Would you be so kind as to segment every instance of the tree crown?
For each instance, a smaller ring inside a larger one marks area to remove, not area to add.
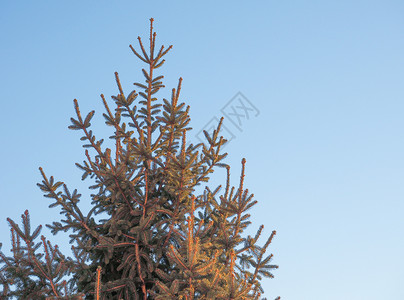
[[[103,139],[97,139],[90,128],[94,110],[82,117],[77,100],[73,100],[76,117],[71,119],[70,129],[81,131],[86,160],[77,165],[83,172],[82,179],[90,178],[95,182],[89,188],[95,191],[91,196],[92,209],[84,214],[78,205],[81,197],[77,190],[71,191],[64,183],[47,176],[41,167],[42,182],[37,185],[52,202],[49,207],[59,207],[62,219],[47,225],[53,234],[69,231],[74,258],[66,257],[42,235],[37,243],[41,230],[40,225],[31,233],[29,212],[22,214],[22,227],[9,218],[12,238],[12,256],[8,257],[0,252],[0,282],[3,287],[2,298],[37,299],[156,299],[259,299],[263,291],[261,281],[263,277],[274,277],[270,272],[278,266],[271,264],[272,255],[265,254],[274,236],[275,230],[261,247],[257,244],[264,226],[259,228],[255,236],[244,236],[244,231],[251,224],[249,211],[257,202],[244,186],[245,162],[243,158],[239,187],[230,185],[230,166],[222,162],[227,154],[220,151],[226,140],[219,134],[223,119],[212,133],[204,132],[207,143],[187,144],[186,136],[190,128],[189,106],[179,102],[182,80],[172,89],[171,98],[159,100],[156,95],[163,87],[163,76],[156,74],[165,61],[165,57],[172,47],[156,47],[156,34],[153,29],[153,19],[150,19],[149,48],[138,38],[140,52],[130,45],[131,50],[147,67],[142,70],[144,83],[134,83],[137,89],[125,95],[117,72],[115,77],[119,93],[112,98],[115,109],[111,109],[105,97],[100,95],[106,111],[103,115],[106,124],[115,130],[110,138],[115,142],[114,149],[103,148]],[[199,195],[195,188],[206,182],[217,167],[227,168],[226,184],[212,190],[207,186]],[[106,216],[104,220],[95,219],[96,215]]]

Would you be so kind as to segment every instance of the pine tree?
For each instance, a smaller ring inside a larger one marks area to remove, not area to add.
[[[113,128],[114,149],[102,149],[103,140],[96,138],[90,127],[94,111],[82,117],[77,100],[73,100],[77,118],[71,118],[72,124],[69,128],[83,133],[86,160],[81,164],[76,164],[83,172],[82,180],[93,178],[92,209],[85,215],[78,206],[81,196],[76,190],[71,191],[65,184],[50,177],[40,168],[43,179],[38,186],[52,202],[49,207],[58,207],[63,218],[47,226],[53,234],[69,231],[74,258],[66,257],[42,235],[39,239],[41,225],[31,232],[28,210],[23,213],[21,226],[8,218],[12,239],[11,258],[0,252],[0,267],[1,299],[157,299],[259,299],[263,291],[261,284],[263,277],[274,277],[270,272],[278,266],[271,264],[272,255],[265,254],[274,236],[275,230],[261,247],[257,244],[264,226],[261,226],[254,237],[244,235],[244,231],[250,224],[248,211],[257,203],[244,187],[245,159],[242,160],[242,170],[238,188],[230,185],[230,167],[222,161],[228,155],[220,151],[226,140],[218,135],[224,118],[213,133],[204,132],[207,142],[195,145],[187,144],[186,137],[190,127],[189,106],[179,102],[182,78],[171,94],[171,100],[158,100],[156,93],[163,88],[163,76],[156,74],[172,46],[156,49],[156,34],[153,30],[153,19],[150,19],[149,49],[144,46],[142,39],[138,37],[140,52],[129,46],[133,52],[147,67],[142,70],[146,82],[134,84],[138,90],[125,95],[117,72],[115,76],[119,93],[112,97],[115,108],[113,112],[102,94],[101,98],[107,112],[103,114],[107,125]],[[224,192],[220,186],[212,190],[207,186],[199,196],[195,189],[208,180],[217,167],[228,170]],[[96,219],[97,214],[107,217],[100,220]],[[94,151],[92,157],[88,149]]]

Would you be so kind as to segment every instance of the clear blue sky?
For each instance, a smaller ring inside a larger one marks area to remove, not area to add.
[[[149,17],[155,17],[159,43],[175,45],[163,70],[168,88],[159,95],[167,97],[181,75],[184,79],[182,100],[190,104],[194,135],[213,118],[222,116],[221,110],[237,92],[241,91],[260,112],[242,120],[241,132],[226,118],[225,125],[235,137],[225,149],[229,154],[227,161],[232,167],[233,184],[237,184],[242,156],[247,159],[246,185],[259,202],[252,212],[254,229],[264,223],[266,237],[275,228],[278,233],[270,249],[279,268],[274,279],[264,281],[265,294],[270,300],[278,295],[291,300],[404,299],[404,159],[404,3],[398,0],[362,1],[333,1],[172,1],[97,1],[0,1],[0,20],[1,158],[0,189],[1,193],[0,236],[5,251],[9,250],[9,235],[6,216],[18,220],[24,210],[29,208],[33,225],[47,223],[58,217],[58,209],[48,209],[49,202],[35,185],[41,180],[38,167],[84,193],[83,208],[89,207],[87,184],[80,181],[81,173],[73,164],[84,159],[78,133],[66,129],[73,112],[73,99],[78,98],[83,112],[96,109],[94,125],[96,136],[105,138],[112,132],[103,125],[101,104],[99,94],[112,95],[117,93],[113,72],[118,71],[126,91],[132,90],[132,82],[143,80],[140,70],[142,66],[127,45],[136,43],[137,35],[147,36]],[[65,237],[53,237],[45,230],[45,234],[63,248]],[[224,173],[218,172],[212,184],[224,183]]]

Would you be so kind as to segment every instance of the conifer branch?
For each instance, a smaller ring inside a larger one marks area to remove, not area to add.
[[[101,286],[101,272],[102,268],[99,266],[97,267],[96,282],[96,288],[95,290],[96,300],[100,300]]]

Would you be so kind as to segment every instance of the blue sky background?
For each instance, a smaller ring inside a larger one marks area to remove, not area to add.
[[[48,209],[49,199],[44,198],[35,184],[41,180],[38,167],[81,192],[83,209],[89,206],[87,182],[81,182],[81,172],[73,165],[84,157],[78,133],[67,129],[70,117],[74,115],[72,99],[78,98],[83,113],[95,109],[94,130],[97,137],[108,137],[112,131],[103,124],[100,94],[117,95],[113,72],[118,71],[125,91],[133,90],[133,82],[143,80],[140,61],[131,53],[128,44],[136,45],[137,35],[147,38],[149,17],[154,17],[159,44],[175,45],[162,72],[167,87],[159,96],[168,98],[179,77],[183,76],[182,100],[190,105],[194,136],[214,117],[220,118],[222,109],[237,92],[242,92],[259,111],[259,116],[244,117],[240,132],[227,118],[224,124],[235,137],[226,147],[234,185],[238,184],[241,158],[247,158],[246,185],[259,202],[252,212],[253,230],[264,223],[266,237],[275,228],[277,233],[270,250],[280,268],[274,272],[275,279],[264,281],[265,294],[270,300],[279,295],[284,299],[300,300],[327,299],[404,299],[404,184],[404,86],[404,2],[398,1],[311,1],[214,1],[192,2],[80,1],[0,1],[0,46],[1,133],[0,212],[0,239],[6,252],[9,248],[9,234],[6,216],[18,220],[25,209],[29,209],[33,225],[49,223],[59,216],[57,209]],[[44,234],[65,249],[69,248],[65,236],[53,237],[44,229]],[[222,170],[212,179],[212,186],[226,182]]]

